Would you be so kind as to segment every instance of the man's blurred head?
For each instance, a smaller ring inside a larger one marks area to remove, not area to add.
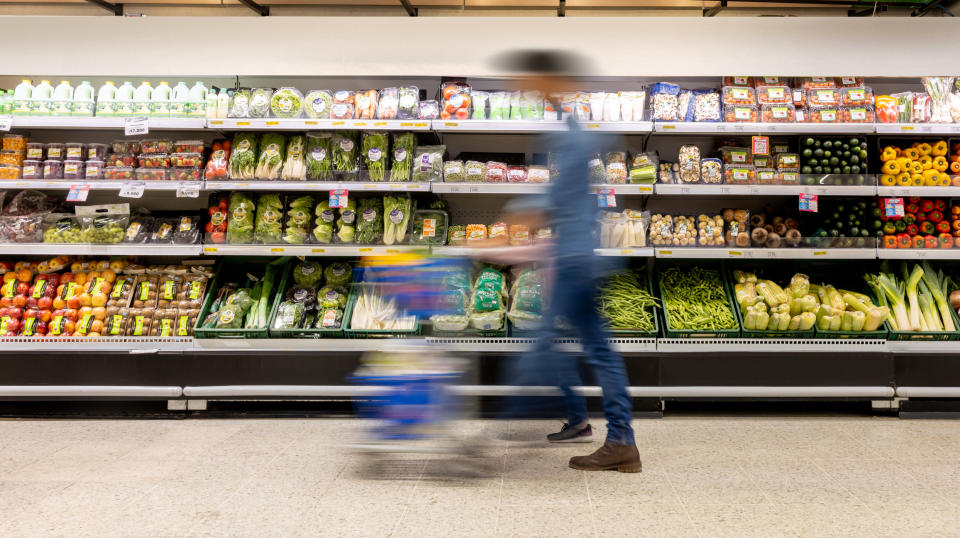
[[[528,49],[504,53],[495,58],[494,64],[497,69],[516,76],[517,90],[537,90],[546,95],[575,90],[577,86],[577,78],[586,75],[587,63],[583,57],[573,52],[556,50]]]

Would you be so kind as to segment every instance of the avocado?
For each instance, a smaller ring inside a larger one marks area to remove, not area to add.
[[[822,145],[823,148],[828,149],[833,147],[833,142],[829,140],[826,141],[822,143]]]
[[[813,170],[811,166],[807,165],[802,167],[800,173],[803,174],[809,174],[813,173],[812,170]]]
[[[813,151],[813,155],[818,158],[824,156],[824,150],[817,148],[817,149]]]
[[[805,148],[804,150],[803,148],[802,155],[804,157],[810,157],[813,155],[813,151],[811,149],[807,148]]]
[[[835,157],[830,157],[829,161],[831,165],[835,166],[839,164],[840,160],[837,157],[833,156]],[[839,173],[837,172],[836,172],[834,173]]]
[[[823,168],[820,166],[815,166],[814,169],[814,173],[817,174],[822,174],[823,172]]]
[[[850,158],[850,163],[854,165],[856,165],[860,163],[860,159],[859,156],[855,155],[852,155]]]
[[[859,174],[861,168],[857,165],[852,165],[851,168],[851,173],[855,174]]]
[[[810,146],[814,145],[815,141],[812,137],[809,137],[804,140],[804,145],[809,146]]]

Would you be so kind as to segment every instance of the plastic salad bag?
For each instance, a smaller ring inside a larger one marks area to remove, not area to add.
[[[318,119],[325,119],[330,117],[330,113],[333,102],[333,94],[328,90],[312,90],[304,96],[303,111],[306,117]]]
[[[227,117],[230,118],[246,118],[250,117],[250,104],[251,90],[248,88],[238,88],[233,94]]]
[[[328,133],[312,133],[307,135],[306,140],[306,177],[310,180],[326,180],[331,177],[332,163],[332,136]]]
[[[410,86],[412,87],[400,87],[398,91],[398,108],[397,119],[415,119],[418,117],[419,101],[419,88]]]
[[[257,88],[252,91],[250,96],[249,117],[254,118],[264,118],[269,117],[273,89],[269,88]]]

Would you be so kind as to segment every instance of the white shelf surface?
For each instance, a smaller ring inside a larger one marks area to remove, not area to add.
[[[175,256],[192,256],[199,255],[201,251],[201,245],[150,245],[121,243],[117,244],[87,244],[65,243],[5,243],[0,247],[5,255],[88,255],[97,256],[120,255]]]
[[[749,196],[762,195],[797,196],[802,193],[823,196],[833,195],[838,196],[874,195],[876,189],[873,185],[851,186],[809,185],[748,185],[706,184],[656,184],[656,195],[689,195],[693,196],[710,195]]]
[[[886,259],[909,260],[920,259],[943,260],[960,260],[960,248],[944,249],[911,249],[878,248],[877,251],[879,259]]]
[[[887,348],[890,352],[899,353],[923,353],[960,355],[960,341],[887,341]]]
[[[723,122],[655,122],[655,132],[659,133],[688,134],[704,134],[727,133],[760,134],[771,133],[794,134],[863,134],[875,132],[874,124],[868,123],[825,124],[819,123],[765,123],[735,122],[731,123]]]
[[[429,192],[431,188],[431,183],[402,183],[380,182],[325,182],[303,181],[207,181],[204,186],[204,190],[213,191],[235,190],[272,191],[327,191],[337,189],[352,191],[380,192],[403,191]]]
[[[67,352],[127,352],[131,354],[142,354],[187,352],[194,349],[193,338],[112,337],[108,338],[60,337],[55,336],[33,337],[19,336],[15,337],[0,337],[0,352],[58,351]]]
[[[397,245],[393,246],[335,245],[236,245],[223,244],[215,245],[204,244],[202,248],[202,254],[212,256],[325,256],[338,257],[377,256],[422,250],[426,250],[426,246]]]
[[[877,340],[865,339],[861,340],[849,339],[834,340],[826,339],[780,339],[776,338],[762,339],[736,338],[674,339],[662,338],[657,340],[657,352],[679,353],[749,352],[753,353],[762,352],[779,353],[802,352],[887,352],[887,342],[883,340]]]
[[[960,187],[905,187],[877,186],[877,195],[883,197],[907,197],[911,196],[930,197],[956,197],[960,196]]]
[[[947,135],[960,134],[960,124],[909,123],[897,124],[895,123],[878,123],[875,125],[876,133],[881,134],[916,134]]]
[[[565,121],[548,120],[538,121],[508,120],[432,120],[432,129],[437,132],[456,133],[499,133],[522,134],[565,131],[569,128]],[[584,131],[597,132],[646,134],[652,131],[652,123],[647,121],[635,122],[604,122],[584,122],[579,124]]]
[[[687,247],[655,247],[655,257],[673,259],[877,259],[877,249],[873,248],[752,248],[739,249],[735,248]]]
[[[431,130],[431,120],[359,120],[355,119],[345,120],[317,119],[304,118],[292,119],[270,118],[227,118],[206,120],[206,126],[212,129],[221,130],[273,130],[296,131],[319,130],[390,130],[423,131]]]
[[[481,257],[485,254],[496,256],[497,255],[509,254],[511,250],[519,247],[472,247],[450,246],[433,246],[430,251],[434,254],[450,256],[477,256]],[[594,249],[594,253],[598,256],[621,257],[653,257],[655,251],[651,248],[625,248],[621,249],[607,248]]]
[[[123,129],[126,118],[120,117],[57,117],[47,116],[41,117],[13,116],[13,128],[60,129],[78,130],[87,129]],[[149,130],[200,130],[206,128],[206,118],[148,118],[148,126]]]
[[[0,186],[11,186],[18,188],[45,190],[68,190],[75,186],[87,185],[92,190],[121,190],[126,184],[137,183],[144,183],[144,191],[176,191],[182,184],[178,181],[148,181],[126,180],[91,180],[83,179],[69,180],[65,179],[57,180],[25,180],[21,179],[0,183]],[[202,180],[192,182],[182,182],[195,184],[202,189],[203,185]]]
[[[548,192],[549,184],[545,183],[457,183],[437,182],[431,184],[430,190],[435,193],[466,194],[532,194]],[[650,195],[654,193],[654,184],[596,184],[590,186],[591,193],[596,193],[602,189],[612,189],[615,195]]]

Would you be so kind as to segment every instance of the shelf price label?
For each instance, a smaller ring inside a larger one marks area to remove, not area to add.
[[[200,190],[200,182],[193,182],[183,181],[179,183],[176,193],[176,198],[198,198]]]
[[[119,197],[134,198],[141,198],[145,190],[145,182],[125,182],[121,187],[119,193]]]
[[[603,208],[612,207],[616,207],[616,202],[615,189],[611,188],[602,188],[597,190],[597,195],[598,207]]]
[[[886,198],[884,201],[884,211],[886,217],[895,217],[902,218],[905,214],[903,198]]]
[[[348,204],[349,193],[347,189],[335,189],[329,191],[329,206],[331,209],[336,208],[345,208]]]
[[[124,119],[124,132],[125,136],[139,136],[148,134],[149,130],[148,122],[150,121],[145,117],[129,117]]]
[[[82,202],[86,201],[89,193],[90,187],[87,183],[80,185],[71,185],[66,197],[66,201],[71,202]]]
[[[11,116],[0,117],[0,131],[10,131],[12,127],[13,119]]]
[[[800,193],[799,196],[799,211],[818,212],[818,195],[814,194]]]

